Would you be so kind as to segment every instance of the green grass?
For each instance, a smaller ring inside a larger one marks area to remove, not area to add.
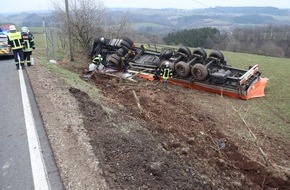
[[[29,27],[30,32],[35,33],[33,34],[38,33],[43,33],[43,28],[41,27]]]
[[[277,58],[271,57],[248,54],[228,52],[223,52],[229,64],[235,67],[247,69],[249,65],[252,66],[258,63],[260,72],[262,72],[262,77],[268,78],[269,80],[268,84],[265,90],[265,97],[252,99],[247,101],[246,103],[250,108],[248,111],[247,119],[259,127],[265,127],[265,128],[279,133],[283,133],[287,138],[290,138],[290,71],[290,59]]]
[[[54,59],[52,43],[51,38],[48,27],[47,30],[47,41],[44,37],[44,34],[42,30],[42,27],[33,27],[28,29],[34,34],[34,39],[36,48],[42,48],[46,50],[47,47],[48,49],[48,59]],[[62,60],[65,56],[65,51],[64,49],[60,47],[60,42],[59,44],[57,36],[58,37],[54,31],[53,33],[54,41],[55,45],[56,55],[57,60]]]
[[[38,48],[44,48],[47,46],[45,44],[46,42],[43,34],[34,34],[35,47],[36,46]]]
[[[79,74],[77,73],[75,73],[65,69],[58,64],[53,64],[48,62],[46,58],[45,52],[44,51],[40,53],[40,57],[41,56],[39,63],[49,71],[55,74],[60,77],[60,79],[64,80],[69,84],[74,87],[83,91],[87,93],[92,97],[99,97],[99,92],[97,88],[96,88],[91,84],[81,79]],[[100,101],[99,99],[93,98],[96,101]]]
[[[81,79],[79,73],[75,73],[63,68],[63,67],[58,64],[53,64],[48,61],[46,51],[46,42],[43,34],[35,33],[37,34],[34,34],[37,51],[38,59],[38,63],[36,63],[41,65],[51,72],[57,75],[62,79],[66,81],[67,83],[76,88],[88,93],[91,97],[99,97],[99,94],[98,89],[89,83]],[[65,50],[61,49],[61,51],[57,51],[58,56],[58,60],[62,60],[64,58],[68,56],[67,54],[66,56]],[[73,64],[83,64],[81,63],[77,63],[77,62]],[[95,101],[99,101],[99,99],[95,99]]]

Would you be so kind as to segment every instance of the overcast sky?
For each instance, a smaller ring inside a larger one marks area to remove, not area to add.
[[[188,9],[205,8],[219,6],[271,6],[281,8],[290,8],[290,0],[102,0],[107,8],[115,8],[119,7],[126,8],[177,8]],[[47,10],[51,8],[50,5],[51,0],[1,0],[0,12],[18,12],[34,10]],[[63,2],[66,0],[58,0]]]

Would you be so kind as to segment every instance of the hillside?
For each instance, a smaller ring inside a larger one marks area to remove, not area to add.
[[[141,9],[107,9],[108,15],[108,23],[113,22],[121,17],[125,14],[127,14],[134,30],[138,32],[146,33],[165,34],[169,32],[173,32],[181,29],[196,28],[208,26],[215,27],[221,30],[230,30],[238,26],[254,25],[257,26],[273,24],[271,25],[288,25],[290,18],[290,10],[286,9],[280,9],[272,7],[217,7],[213,8],[185,10],[181,9],[149,9],[145,8]],[[43,11],[37,12],[29,12],[20,13],[0,14],[0,20],[14,23],[18,25],[27,25],[28,27],[35,26],[41,26],[42,17],[45,17],[48,21],[51,16],[49,11]]]
[[[222,30],[230,30],[238,26],[252,25],[259,26],[272,24],[275,25],[284,25],[289,24],[290,16],[290,10],[271,7],[218,7],[214,8],[186,10],[178,9],[123,9],[119,10],[113,9],[109,11],[113,18],[117,18],[126,12],[127,13],[136,30],[141,32],[167,33],[182,29],[195,28],[208,26],[215,27]]]
[[[51,16],[51,12],[49,11],[33,11],[35,12],[30,12],[12,13],[5,13],[7,14],[0,13],[0,24],[7,23],[12,23],[20,27],[22,26],[33,27],[41,27],[43,18],[47,19],[45,20],[51,20],[49,19]]]

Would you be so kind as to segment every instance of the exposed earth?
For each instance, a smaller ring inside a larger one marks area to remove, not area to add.
[[[248,123],[239,113],[248,108],[244,100],[235,100],[213,94],[171,85],[165,88],[158,82],[152,82],[141,79],[136,83],[114,77],[96,73],[88,83],[93,86],[87,91],[71,85],[66,80],[51,72],[45,67],[39,64],[36,56],[36,65],[27,69],[50,142],[52,147],[62,180],[66,189],[131,189],[190,190],[219,189],[277,189],[285,190],[290,188],[290,141],[263,129],[255,127],[255,123]],[[65,63],[59,63],[64,67],[82,76],[83,70]],[[235,111],[236,105],[245,105],[239,107],[240,111]],[[288,127],[290,124],[285,122]]]

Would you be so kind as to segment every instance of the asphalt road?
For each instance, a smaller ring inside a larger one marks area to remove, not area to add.
[[[25,70],[16,70],[13,59],[4,58],[0,57],[0,190],[12,189],[13,190],[25,190],[42,189],[61,190],[63,188],[50,146],[45,132],[40,114],[35,100],[27,74]]]

